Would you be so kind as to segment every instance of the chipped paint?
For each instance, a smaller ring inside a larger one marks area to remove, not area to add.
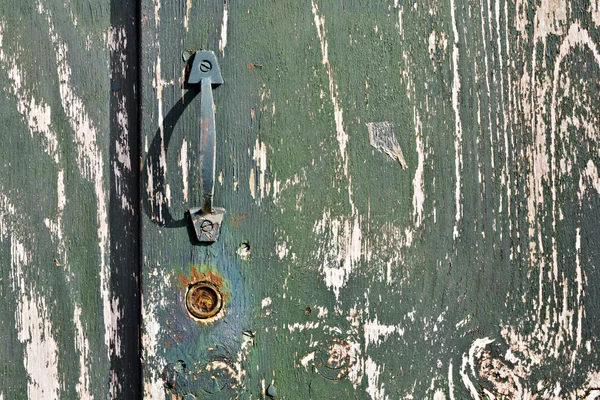
[[[319,39],[322,57],[322,63],[325,67],[329,82],[329,89],[330,99],[333,105],[334,111],[334,117],[336,129],[336,138],[338,142],[341,156],[345,168],[343,168],[345,176],[348,176],[348,161],[346,152],[346,148],[348,140],[348,135],[345,131],[343,117],[343,110],[340,105],[338,90],[333,76],[333,72],[329,61],[328,46],[325,27],[325,17],[321,15],[317,6],[313,0],[311,0],[313,16],[315,25]]]
[[[267,176],[267,149],[266,144],[262,142],[257,138],[255,144],[253,151],[253,160],[255,161],[258,178],[258,188],[256,185],[256,181],[254,169],[251,170],[250,175],[250,189],[251,195],[254,199],[258,194],[258,198],[261,200],[269,194],[270,185]]]
[[[192,0],[186,0],[186,8],[184,22],[184,27],[187,33],[189,31],[189,27],[190,11],[192,7]]]
[[[28,398],[37,399],[60,399],[60,380],[58,369],[59,348],[54,336],[52,323],[47,311],[46,299],[38,295],[36,290],[31,290],[30,284],[26,284],[23,269],[30,265],[31,257],[24,245],[15,236],[11,236],[11,281],[19,285],[12,290],[17,290],[20,301],[16,303],[15,315],[18,340],[25,345],[25,353],[23,359],[23,364],[28,376],[27,392]]]
[[[44,151],[57,163],[59,162],[58,147],[58,139],[56,134],[51,127],[52,121],[52,112],[51,107],[42,100],[36,100],[33,94],[26,89],[25,84],[28,77],[25,74],[17,56],[12,57],[8,57],[3,48],[3,34],[6,24],[4,20],[0,20],[0,62],[7,67],[8,77],[11,85],[4,89],[17,98],[16,101],[17,111],[22,115],[29,129],[30,135],[40,139],[44,146]]]
[[[263,309],[267,307],[272,304],[272,299],[269,297],[265,297],[261,302],[261,306]]]
[[[369,395],[371,399],[376,400],[386,400],[389,398],[385,394],[385,384],[379,382],[380,378],[379,377],[383,367],[374,362],[370,357],[368,357],[365,364],[365,371],[367,378],[368,385],[366,391]]]
[[[151,362],[159,367],[150,373],[147,372],[144,376],[143,388],[144,392],[144,398],[148,400],[164,398],[163,382],[160,373],[167,363],[164,359],[158,357],[161,326],[157,316],[158,309],[161,305],[160,288],[154,288],[157,290],[147,294],[142,293],[142,308],[141,312],[144,317],[144,323],[141,340],[144,351],[143,361],[147,363]],[[157,282],[164,282],[165,280],[161,270],[155,267],[154,274]]]
[[[131,158],[131,150],[129,146],[128,139],[130,134],[129,129],[129,123],[127,111],[127,95],[119,93],[117,96],[117,101],[116,120],[119,131],[115,144],[117,158],[113,162],[112,167],[116,190],[120,200],[121,209],[133,215],[135,212],[135,207],[126,187],[126,177],[130,176],[132,171]],[[118,59],[119,63],[111,72],[111,79],[114,81],[127,79],[127,69],[128,61],[127,57],[128,41],[126,31],[124,27],[111,27],[108,34],[108,45],[113,59]]]
[[[461,90],[461,85],[459,71],[459,61],[460,57],[459,46],[459,38],[456,19],[456,9],[455,0],[450,0],[450,9],[452,22],[453,36],[453,42],[452,63],[453,67],[452,102],[452,107],[454,111],[455,126],[454,131],[455,165],[455,222],[453,234],[455,239],[459,236],[458,224],[462,216],[461,171],[463,166],[462,145],[462,125],[460,111],[460,102],[459,98]]]
[[[301,358],[300,363],[305,369],[308,369],[308,365],[314,361],[315,356],[315,352],[314,351],[310,353]]]
[[[184,138],[179,155],[178,164],[181,169],[182,179],[182,184],[183,198],[184,202],[188,202],[189,192],[189,186],[188,179],[189,175],[188,152],[188,142]]]
[[[85,400],[91,400],[94,398],[91,393],[91,384],[90,380],[92,375],[89,368],[90,362],[90,347],[88,338],[81,322],[82,310],[80,306],[76,305],[74,309],[73,321],[75,325],[75,342],[77,349],[79,352],[79,365],[80,371],[79,376],[79,380],[76,386],[76,389],[80,399]]]
[[[250,194],[253,199],[256,199],[256,185],[255,172],[254,168],[251,168],[249,174],[249,186]]]
[[[329,289],[333,290],[337,298],[339,298],[340,290],[344,287],[363,256],[362,249],[362,231],[360,225],[358,216],[353,219],[353,221],[346,218],[332,217],[330,211],[326,210],[323,214],[322,218],[315,223],[313,230],[316,237],[324,237],[325,240],[319,241],[320,245],[316,250],[315,258],[321,260],[321,270],[324,276],[325,283]]]
[[[366,124],[368,129],[369,139],[371,146],[380,151],[388,155],[389,157],[398,162],[403,169],[408,168],[400,146],[396,138],[394,130],[394,124],[389,122],[372,122]]]
[[[450,400],[455,400],[454,392],[455,388],[454,386],[453,371],[453,364],[452,360],[450,360],[448,368],[448,390],[449,392]]]
[[[239,29],[253,28],[261,41],[248,34],[245,44],[249,55],[270,36],[283,39],[249,65],[250,93],[238,92],[250,115],[249,145],[223,155],[233,165],[218,179],[226,192],[240,195],[229,198],[233,207],[250,208],[252,222],[234,227],[233,249],[214,247],[209,251],[152,249],[148,257],[183,258],[228,257],[227,264],[244,271],[241,286],[254,288],[267,273],[276,291],[261,286],[239,315],[250,315],[241,326],[259,331],[255,341],[244,334],[238,359],[248,356],[249,366],[238,360],[236,372],[248,367],[246,388],[260,398],[270,383],[294,374],[324,394],[333,380],[350,396],[377,398],[505,398],[590,398],[594,386],[569,387],[566,381],[541,382],[540,375],[555,373],[557,364],[573,382],[584,378],[597,351],[584,327],[593,297],[586,291],[593,287],[587,243],[588,223],[573,217],[594,215],[585,202],[598,191],[597,124],[578,115],[569,115],[568,96],[577,107],[584,101],[570,72],[571,64],[585,60],[576,74],[592,74],[594,50],[571,41],[563,60],[557,58],[575,15],[567,1],[505,2],[490,0],[475,3],[453,0],[447,5],[421,2],[349,5],[338,17],[335,6],[314,0],[304,24],[314,22],[318,34],[304,39],[305,27],[290,12],[289,39],[272,22],[254,28],[252,17],[278,21],[278,7],[237,9],[232,2],[223,7],[230,17],[244,15]],[[403,165],[403,149],[410,164],[408,171],[372,169],[388,158],[373,151],[375,147]],[[386,151],[374,145],[375,130],[382,128],[393,142]],[[166,240],[169,247],[173,231],[158,229],[155,236],[151,226],[151,245]],[[322,66],[306,64],[296,45],[316,53]],[[220,5],[213,13],[217,37],[225,32]],[[240,240],[257,237],[252,259],[247,257]],[[296,399],[303,388],[277,386],[282,396]],[[156,100],[149,99],[144,112],[156,123]],[[327,363],[338,365],[352,352],[353,364],[330,372]],[[248,124],[248,115],[231,116],[232,127]],[[350,142],[350,134],[359,139],[366,123],[370,141]],[[381,190],[379,177],[399,174]],[[152,77],[156,61],[153,53],[145,65]],[[355,20],[351,9],[374,11]],[[180,179],[171,179],[173,192],[183,190]],[[230,38],[227,49],[233,53],[241,44]],[[579,37],[593,31],[581,22]],[[358,69],[355,64],[366,51],[370,55]],[[286,71],[306,71],[301,79]],[[307,147],[287,157],[302,142]],[[393,131],[407,118],[406,129]],[[226,143],[237,143],[225,132]],[[385,36],[397,28],[398,37]],[[586,132],[576,139],[577,128]],[[223,37],[219,49],[224,55]]]
[[[413,214],[415,222],[415,228],[421,225],[423,221],[425,195],[424,188],[424,160],[425,158],[423,141],[421,133],[422,124],[419,116],[415,108],[415,119],[416,147],[418,158],[417,169],[416,169],[413,181]]]
[[[397,334],[400,336],[404,336],[404,329],[399,325],[390,325],[380,324],[377,317],[373,320],[364,322],[365,352],[366,353],[370,344],[373,344],[379,346],[393,334]]]
[[[470,393],[472,398],[475,400],[481,400],[477,389],[471,380],[470,376],[477,376],[475,370],[476,364],[475,359],[484,348],[494,341],[486,337],[484,338],[477,339],[472,343],[468,353],[463,354],[460,373],[463,383]]]
[[[45,9],[42,3],[38,1],[38,12],[45,17],[49,27],[49,36],[56,51],[57,72],[59,77],[59,92],[62,108],[66,115],[70,126],[73,131],[78,150],[77,160],[81,175],[90,180],[94,185],[94,191],[96,199],[98,244],[100,253],[99,261],[101,294],[103,304],[104,338],[108,357],[120,354],[119,340],[117,331],[119,311],[114,308],[119,300],[111,298],[110,287],[110,269],[108,265],[108,231],[107,196],[104,180],[103,154],[98,144],[98,134],[95,127],[86,110],[83,100],[77,95],[71,82],[72,70],[68,62],[68,46],[56,33],[51,12]],[[110,382],[113,388],[118,387],[118,382]]]
[[[290,333],[292,333],[296,331],[300,331],[316,329],[320,326],[320,322],[308,321],[305,323],[300,323],[288,324],[287,329],[288,329]]]
[[[225,48],[227,44],[227,34],[228,20],[228,16],[227,1],[225,0],[223,4],[223,17],[221,27],[221,36],[219,42],[219,50],[220,50],[223,57],[225,56]]]

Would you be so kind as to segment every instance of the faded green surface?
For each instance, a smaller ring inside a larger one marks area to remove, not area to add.
[[[279,398],[484,398],[593,398],[598,392],[597,281],[598,162],[598,3],[456,2],[329,2],[264,1],[222,4],[210,1],[172,4],[142,1],[142,86],[144,162],[142,181],[143,205],[144,391],[147,399],[192,393],[202,398],[262,398],[272,382]],[[217,184],[215,205],[228,209],[221,240],[208,248],[191,242],[184,211],[200,203],[198,136],[199,95],[181,89],[183,50],[200,48],[217,51],[225,84],[215,90],[217,137],[217,168],[223,183]],[[198,325],[184,313],[185,289],[177,275],[190,275],[190,265],[207,261],[228,281],[232,294],[225,317],[209,326]],[[393,131],[407,163],[407,169],[370,145],[367,124],[386,121]],[[226,363],[235,373],[221,369],[214,383],[205,374],[217,362]],[[252,255],[236,251],[247,241]],[[184,198],[186,168],[189,199]],[[188,381],[200,375],[197,385]]]
[[[192,393],[202,398],[262,398],[272,382],[279,398],[492,398],[583,398],[598,394],[597,291],[598,151],[598,5],[594,2],[455,2],[315,1],[195,2],[185,3],[142,2],[142,69],[144,166],[142,172],[143,216],[144,390],[146,398],[160,399]],[[184,66],[180,54],[187,49],[209,49],[218,52],[225,84],[216,89],[217,167],[223,182],[217,185],[215,205],[228,209],[221,240],[208,248],[190,242],[184,211],[200,203],[198,144],[199,95],[180,88]],[[185,288],[177,276],[199,262],[209,262],[229,283],[233,295],[224,319],[203,327],[185,315]],[[407,169],[370,145],[367,123],[393,133],[406,161]],[[200,375],[218,360],[236,371],[217,378],[224,392],[215,395],[209,380],[195,386],[184,379]],[[235,251],[248,241],[251,255]]]
[[[0,147],[0,292],[1,296],[0,399],[119,398],[174,399],[191,393],[202,399],[263,398],[271,385],[281,399],[491,398],[592,399],[600,395],[598,321],[600,152],[599,135],[600,2],[596,1],[330,1],[154,1],[97,3],[13,2],[0,1],[0,114],[5,130]],[[194,243],[184,210],[201,204],[198,123],[200,107],[197,88],[181,88],[184,70],[183,51],[215,50],[225,83],[215,90],[218,180],[214,204],[228,210],[220,240],[209,247]],[[188,317],[184,303],[186,286],[202,278],[223,286],[226,303],[224,316],[206,326]]]
[[[128,81],[128,76],[135,76],[136,38],[135,6],[132,2],[70,3],[39,1],[1,1],[0,6],[0,111],[3,129],[0,147],[0,253],[0,334],[3,342],[0,348],[0,399],[73,399],[134,398],[139,396],[138,305],[137,181],[138,137],[135,131],[137,108],[132,96],[135,79]],[[122,85],[111,92],[111,80]]]

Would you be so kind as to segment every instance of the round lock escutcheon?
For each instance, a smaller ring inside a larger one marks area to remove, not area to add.
[[[223,302],[220,290],[213,284],[209,282],[196,282],[189,286],[186,296],[186,307],[191,316],[200,319],[207,319],[217,315],[222,308]]]

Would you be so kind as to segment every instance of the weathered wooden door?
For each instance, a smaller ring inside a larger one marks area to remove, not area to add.
[[[139,220],[137,96],[136,28],[139,24],[134,1],[4,1],[0,2],[0,113],[2,124],[0,148],[0,296],[0,360],[0,399],[84,399],[135,398],[140,394],[139,315]]]
[[[0,331],[1,339],[0,399],[262,399],[599,399],[600,205],[600,4],[597,0],[471,1],[223,0],[72,2],[2,0],[0,4],[0,112],[4,126],[0,157],[4,169],[0,179]],[[212,244],[198,243],[186,212],[203,202],[199,87],[184,83],[196,50],[214,50],[225,83],[213,89],[216,132],[216,179],[214,205],[226,209],[220,238]],[[208,314],[195,318],[188,309],[195,304]]]

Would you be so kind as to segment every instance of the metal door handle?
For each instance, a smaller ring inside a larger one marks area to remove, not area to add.
[[[197,51],[195,55],[187,82],[189,84],[200,84],[201,93],[200,136],[202,170],[201,174],[202,184],[202,207],[187,210],[199,242],[214,242],[218,239],[225,211],[223,208],[217,208],[212,206],[213,199],[216,163],[216,140],[214,106],[212,89],[223,83],[222,78],[215,54],[211,51]]]

